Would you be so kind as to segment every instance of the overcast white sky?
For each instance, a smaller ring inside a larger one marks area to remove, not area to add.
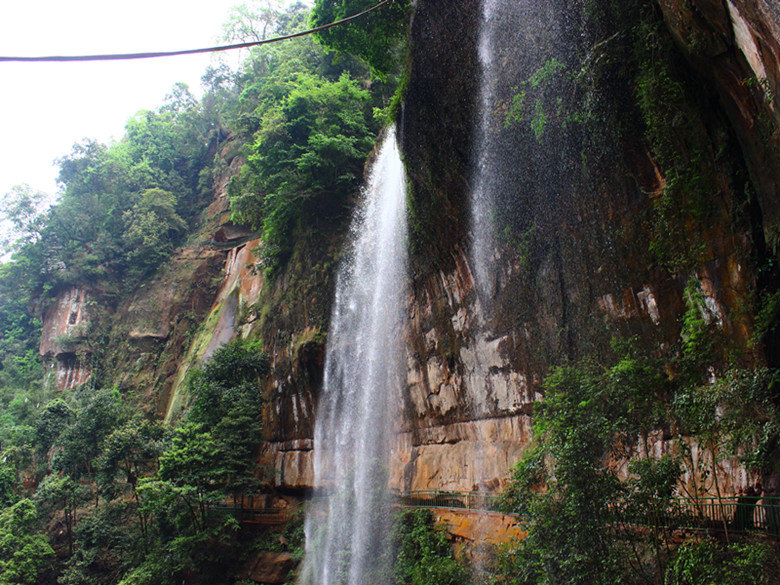
[[[124,62],[62,63],[0,63],[0,115],[3,121],[0,136],[0,198],[15,184],[26,183],[51,195],[55,189],[56,168],[52,164],[54,159],[69,153],[73,143],[84,138],[93,138],[103,141],[121,137],[126,120],[139,110],[157,108],[176,81],[186,82],[200,96],[200,77],[212,59],[208,54]],[[194,48],[216,44],[231,7],[243,0],[0,0],[0,52],[1,56],[132,52]],[[224,52],[232,66],[237,63],[238,55]]]

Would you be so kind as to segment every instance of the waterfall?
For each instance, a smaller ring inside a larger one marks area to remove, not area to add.
[[[491,129],[500,81],[500,72],[496,57],[498,37],[497,21],[500,17],[500,4],[502,0],[483,0],[478,49],[481,77],[478,105],[479,115],[475,131],[475,141],[477,158],[472,177],[473,187],[471,213],[472,242],[470,251],[477,293],[482,304],[489,305],[495,286],[495,258],[494,218],[496,211],[495,193],[497,186],[497,179],[501,170],[499,166],[499,144],[495,133]]]
[[[348,249],[337,274],[336,292],[327,342],[324,382],[315,424],[314,455],[315,486],[328,495],[320,500],[316,497],[307,514],[305,528],[307,542],[301,582],[309,585],[381,585],[389,570],[390,553],[384,543],[390,528],[390,496],[387,490],[387,469],[392,428],[404,374],[402,335],[406,279],[406,188],[404,171],[392,127],[382,144],[351,226]]]
[[[474,157],[471,175],[472,190],[471,197],[471,232],[470,261],[477,299],[477,318],[472,334],[475,347],[479,338],[490,339],[492,335],[489,325],[494,309],[493,299],[497,286],[495,227],[498,210],[497,193],[502,187],[501,179],[505,171],[501,154],[502,144],[499,129],[504,126],[497,121],[496,111],[500,111],[501,92],[506,84],[499,59],[502,37],[500,30],[508,13],[512,11],[512,0],[483,0],[479,33],[478,50],[480,77],[477,116],[474,128]],[[479,353],[475,352],[470,391],[474,399],[474,412],[483,414],[489,411],[489,402],[484,399],[491,394],[490,363]],[[486,437],[477,438],[475,457],[472,465],[475,488],[480,489],[490,480],[489,473],[484,464],[484,452]]]
[[[508,187],[503,182],[507,162],[502,151],[507,146],[500,140],[503,127],[501,102],[506,92],[506,72],[502,71],[501,50],[513,41],[502,36],[502,28],[510,24],[515,16],[517,0],[482,0],[482,7],[478,46],[480,76],[477,117],[473,134],[475,153],[471,176],[471,232],[470,261],[477,300],[477,314],[472,341],[475,347],[479,346],[479,339],[487,340],[495,337],[490,325],[495,310],[494,299],[498,286],[496,227],[497,215],[500,211],[499,199],[500,191]],[[488,413],[491,405],[484,399],[492,393],[490,370],[492,364],[487,357],[475,351],[473,381],[469,390],[474,398],[474,413]],[[476,490],[489,485],[490,473],[485,464],[488,436],[478,436],[472,464]],[[472,554],[473,582],[483,582],[485,569],[489,565],[487,549],[480,546],[480,540],[486,536],[480,530],[478,522],[474,534],[476,546]]]
[[[478,42],[478,59],[480,70],[479,93],[473,131],[471,218],[471,243],[469,252],[476,291],[487,321],[491,320],[496,298],[507,277],[505,260],[499,262],[499,249],[528,248],[543,228],[551,230],[561,222],[561,213],[568,211],[566,203],[581,161],[582,146],[577,116],[581,115],[575,69],[583,58],[578,44],[583,42],[581,23],[586,17],[578,4],[559,0],[481,0],[481,15]],[[539,243],[542,247],[552,245],[554,238],[549,237]]]

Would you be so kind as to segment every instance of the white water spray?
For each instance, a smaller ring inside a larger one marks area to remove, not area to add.
[[[473,187],[471,212],[472,242],[470,251],[478,295],[483,305],[488,305],[495,288],[495,239],[494,234],[496,177],[500,171],[498,145],[493,128],[500,77],[500,73],[497,61],[497,21],[500,17],[501,3],[506,4],[508,0],[483,0],[478,52],[481,71],[481,76],[479,101],[479,114],[475,136],[477,159],[472,178]]]
[[[502,171],[496,112],[499,108],[499,92],[502,80],[499,55],[500,45],[499,25],[503,17],[502,13],[511,8],[511,0],[483,0],[479,36],[478,54],[481,72],[477,119],[474,137],[475,141],[476,161],[472,171],[471,224],[472,237],[470,255],[478,304],[481,308],[481,317],[474,332],[475,339],[480,336],[490,337],[487,323],[492,316],[494,295],[498,286],[497,278],[495,229],[497,208],[496,202],[500,176]],[[486,436],[478,439],[473,464],[476,489],[481,489],[489,479],[490,472],[485,465]],[[487,564],[486,552],[477,546],[473,552],[472,562],[473,580],[479,582]],[[477,354],[475,358],[475,379],[490,387],[489,364],[485,362],[484,357]],[[476,404],[476,411],[486,409],[487,404]],[[485,536],[477,529],[474,536],[478,540]]]
[[[315,425],[314,454],[315,487],[327,491],[327,497],[312,504],[306,519],[306,554],[301,581],[308,585],[381,585],[388,572],[390,558],[383,541],[390,532],[390,497],[387,490],[387,473],[392,429],[404,374],[402,332],[407,274],[406,193],[405,176],[396,141],[394,129],[390,129],[381,147],[364,193],[364,199],[352,221],[350,247],[337,275],[336,293],[327,343],[324,382]]]

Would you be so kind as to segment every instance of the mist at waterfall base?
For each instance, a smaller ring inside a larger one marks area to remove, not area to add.
[[[335,298],[328,338],[323,388],[316,419],[314,445],[315,487],[327,493],[326,497],[311,504],[305,521],[306,549],[301,582],[307,585],[381,585],[389,580],[392,552],[385,541],[390,533],[391,499],[387,489],[387,472],[392,428],[404,373],[402,330],[405,311],[406,256],[407,252],[405,176],[393,129],[389,129],[380,148],[360,204],[352,221],[348,252],[338,271]]]

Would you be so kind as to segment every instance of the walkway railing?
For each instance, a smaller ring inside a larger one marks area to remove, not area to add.
[[[612,506],[617,524],[640,526],[660,526],[673,529],[724,531],[739,533],[758,531],[774,537],[780,537],[780,498],[743,497],[726,498],[674,498],[649,507],[639,508],[628,503],[617,502]],[[429,490],[399,493],[398,499],[404,507],[445,508],[501,512],[499,504],[501,494],[494,492],[450,492]]]
[[[218,513],[231,514],[240,524],[252,524],[272,526],[285,524],[291,520],[295,514],[295,510],[284,508],[251,508],[231,506],[215,506],[210,509]]]
[[[726,498],[675,498],[658,502],[658,504],[640,507],[630,502],[616,502],[610,507],[615,515],[615,524],[621,526],[657,526],[669,529],[702,530],[720,532],[741,533],[757,531],[780,539],[780,498],[741,497]],[[420,490],[407,492],[396,492],[396,500],[401,506],[411,508],[452,509],[501,513],[499,492]],[[298,511],[297,507],[281,508],[255,507],[255,502],[260,503],[262,499],[249,496],[240,496],[226,505],[213,507],[214,511],[232,514],[240,523],[269,525],[282,524],[289,521]]]
[[[402,506],[409,507],[436,508],[453,508],[460,509],[499,512],[499,501],[501,494],[497,492],[442,491],[436,490],[421,490],[415,491],[398,493],[397,497]]]
[[[720,498],[677,498],[670,500],[666,506],[659,506],[654,509],[642,509],[617,506],[618,516],[626,521],[640,524],[741,533],[752,531],[758,531],[780,538],[780,498],[742,497]]]
[[[245,494],[235,494],[222,503],[211,506],[212,511],[222,514],[231,514],[240,524],[252,524],[272,526],[285,524],[291,520],[298,511],[299,507],[271,508],[263,506],[267,499],[265,495]]]

